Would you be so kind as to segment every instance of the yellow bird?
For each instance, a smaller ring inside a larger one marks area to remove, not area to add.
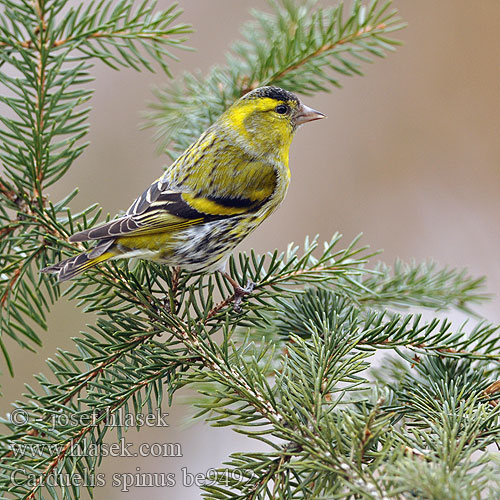
[[[241,296],[249,292],[238,285],[224,270],[228,255],[242,239],[250,233],[280,205],[286,194],[290,182],[289,150],[293,136],[300,125],[326,116],[306,106],[292,93],[277,87],[260,87],[246,94],[229,108],[140,196],[136,199],[124,215],[100,226],[77,233],[69,238],[73,242],[96,240],[96,245],[90,250],[43,269],[42,271],[57,274],[59,281],[67,280],[105,260],[137,257],[192,271],[221,271],[235,288],[235,294]]]

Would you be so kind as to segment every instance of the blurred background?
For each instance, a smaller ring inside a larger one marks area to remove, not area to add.
[[[488,275],[488,290],[496,296],[478,311],[492,322],[500,322],[499,295],[500,291],[499,228],[500,198],[500,43],[498,39],[499,0],[394,0],[394,5],[410,25],[396,36],[405,43],[395,54],[364,67],[365,77],[342,78],[343,89],[305,99],[307,104],[327,114],[329,119],[304,126],[295,138],[291,153],[292,184],[283,206],[240,246],[240,250],[254,248],[259,252],[285,248],[290,241],[302,243],[306,235],[320,234],[326,240],[337,230],[345,235],[345,244],[362,231],[363,241],[375,249],[384,249],[382,259],[391,264],[395,258],[420,260],[431,258],[442,264],[468,268],[472,275]],[[95,95],[92,102],[90,147],[52,192],[53,199],[59,199],[75,186],[80,187],[75,209],[97,202],[112,214],[128,207],[132,200],[160,174],[167,159],[156,155],[151,130],[138,130],[147,101],[153,100],[150,87],[164,83],[164,75],[126,71],[116,72],[102,65],[95,67]],[[255,443],[249,443],[230,431],[197,424],[185,429],[183,415],[190,409],[176,401],[169,411],[168,428],[144,428],[140,433],[128,432],[127,442],[180,443],[183,457],[105,459],[100,471],[105,474],[107,485],[95,492],[96,498],[115,499],[147,492],[149,499],[200,498],[198,488],[182,486],[182,467],[194,475],[221,464],[230,452],[255,449]],[[180,0],[185,12],[180,21],[193,24],[196,30],[188,43],[198,51],[180,53],[181,62],[171,64],[174,75],[224,62],[224,52],[235,39],[251,8],[267,9],[265,0]],[[16,375],[13,380],[3,371],[0,406],[2,415],[11,408],[10,403],[22,395],[24,382],[33,383],[32,373],[47,372],[44,361],[59,347],[72,349],[71,338],[94,319],[62,300],[52,315],[49,331],[42,334],[44,349],[35,355],[10,344]],[[127,472],[173,472],[177,480],[176,487],[131,489],[122,493],[123,484],[112,486],[112,475]],[[159,8],[169,6],[169,0],[158,0]]]

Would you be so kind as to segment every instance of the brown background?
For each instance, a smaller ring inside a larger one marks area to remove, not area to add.
[[[432,258],[443,264],[468,267],[474,275],[488,274],[488,290],[498,295],[480,311],[492,321],[499,322],[500,263],[499,259],[500,167],[499,115],[500,45],[498,38],[499,0],[395,0],[395,5],[410,26],[398,35],[406,44],[386,59],[364,67],[366,77],[342,78],[344,89],[306,99],[306,103],[326,113],[329,119],[303,127],[294,141],[291,153],[292,184],[287,198],[280,210],[241,245],[241,249],[255,248],[260,252],[284,247],[291,241],[302,243],[306,235],[320,234],[326,240],[337,230],[344,234],[346,243],[359,232],[374,249],[384,248],[384,261]],[[77,184],[81,190],[74,207],[80,208],[97,201],[112,214],[125,207],[160,173],[166,159],[155,156],[151,130],[140,131],[138,127],[146,101],[152,99],[150,87],[163,82],[164,76],[130,71],[115,72],[101,65],[96,68],[95,95],[92,102],[90,147],[52,194],[55,200]],[[150,499],[199,498],[198,489],[179,486],[182,466],[196,474],[221,463],[231,451],[256,448],[228,430],[217,430],[198,424],[186,430],[179,425],[179,416],[188,409],[177,404],[170,412],[169,429],[144,430],[139,434],[130,432],[126,438],[136,446],[142,441],[181,443],[184,458],[105,459],[103,471],[109,486],[96,492],[96,498],[123,498],[119,488],[111,486],[113,472],[175,472],[178,485],[174,488],[138,490],[129,495],[147,494]],[[189,42],[198,52],[181,54],[182,62],[172,65],[175,74],[224,62],[224,51],[235,38],[251,7],[267,7],[264,0],[181,0],[185,13],[181,20],[193,24],[197,30]],[[14,381],[3,375],[1,409],[8,412],[10,402],[20,396],[24,381],[32,382],[31,374],[47,370],[43,361],[59,347],[72,348],[71,340],[92,318],[84,317],[74,304],[60,302],[53,313],[49,331],[42,334],[45,345],[41,354],[31,354],[11,345],[16,373]]]

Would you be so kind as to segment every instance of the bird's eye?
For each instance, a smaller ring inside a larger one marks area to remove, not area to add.
[[[279,114],[287,114],[289,110],[289,108],[288,106],[284,104],[279,104],[275,109],[275,111]]]

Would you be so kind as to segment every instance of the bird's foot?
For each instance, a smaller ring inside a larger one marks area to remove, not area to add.
[[[246,286],[247,287],[242,287],[238,285],[234,287],[233,304],[233,309],[237,312],[241,312],[241,304],[244,297],[251,294],[255,287],[255,283],[249,281]]]
[[[237,312],[241,312],[241,304],[244,297],[252,293],[256,285],[250,281],[247,283],[246,287],[241,287],[228,273],[224,272],[222,273],[233,287],[234,293],[232,298],[233,304],[233,309]]]

